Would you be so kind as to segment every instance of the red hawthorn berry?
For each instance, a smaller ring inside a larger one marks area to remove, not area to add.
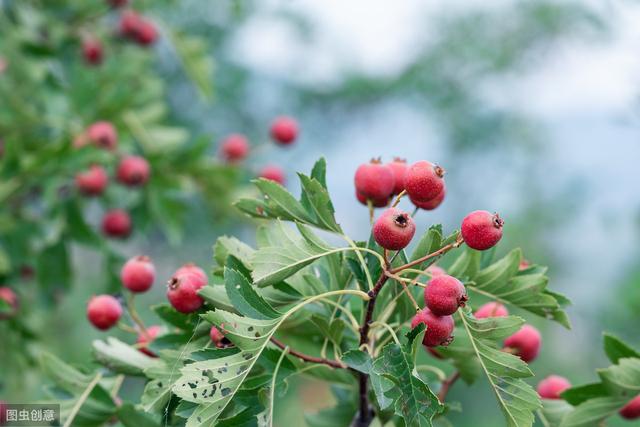
[[[140,15],[136,12],[132,10],[126,10],[121,13],[119,24],[119,28],[120,32],[123,36],[133,38],[137,34],[139,26],[141,19]]]
[[[459,307],[463,307],[468,299],[464,285],[456,278],[445,274],[432,278],[428,283],[424,293],[424,297],[427,308],[434,314],[438,316],[453,315]]]
[[[426,270],[427,273],[433,278],[434,278],[441,275],[445,275],[446,271],[442,268],[436,265],[430,265]]]
[[[528,269],[531,265],[531,264],[528,260],[524,259],[522,259],[519,264],[519,271],[522,271]]]
[[[108,5],[109,5],[114,8],[117,8],[125,6],[128,4],[128,0],[107,0]]]
[[[238,134],[231,134],[222,141],[221,148],[221,155],[224,160],[230,163],[237,163],[245,159],[249,155],[250,147],[247,139],[244,135]]]
[[[83,41],[82,48],[83,56],[86,63],[90,65],[99,65],[102,63],[104,54],[103,49],[102,43],[98,39],[92,38],[88,38]]]
[[[92,298],[89,302],[87,308],[87,316],[89,321],[97,328],[101,330],[107,330],[114,326],[119,320],[122,314],[122,308],[120,302],[114,297],[110,295],[100,295]]]
[[[497,302],[488,302],[480,307],[475,313],[475,317],[479,319],[483,318],[496,317],[505,317],[509,315],[507,308],[503,305]]]
[[[150,21],[146,19],[141,18],[138,23],[134,38],[138,43],[143,46],[147,46],[151,45],[156,42],[158,37],[158,33],[156,28],[154,24]]]
[[[196,275],[199,281],[199,287],[208,285],[208,276],[204,270],[193,263],[186,263],[181,267],[174,273],[174,277],[176,277],[185,274],[191,274]]]
[[[17,312],[19,308],[19,300],[17,295],[12,289],[8,287],[2,286],[0,289],[0,299],[6,302],[10,306],[10,310],[7,312],[0,312],[0,320],[8,319],[14,316]]]
[[[631,420],[635,419],[640,418],[640,395],[634,398],[623,407],[619,412],[623,418]]]
[[[540,381],[537,387],[537,391],[540,397],[544,399],[560,399],[560,394],[571,387],[571,383],[565,378],[560,376],[555,375],[551,375]]]
[[[411,202],[417,207],[424,210],[433,210],[437,208],[443,201],[446,195],[446,187],[443,187],[443,190],[434,198],[430,200],[425,202],[421,202],[409,197]]]
[[[381,216],[375,222],[373,228],[373,236],[377,243],[382,247],[389,250],[399,250],[404,248],[409,244],[415,233],[415,223],[412,217],[407,213],[395,208],[389,208],[383,212]]]
[[[157,355],[148,349],[148,344],[154,341],[157,337],[163,330],[162,326],[157,325],[153,325],[146,329],[146,335],[142,332],[139,333],[136,343],[139,345],[138,348],[139,351],[151,357],[157,357]]]
[[[124,286],[132,292],[137,293],[145,292],[151,288],[155,279],[155,268],[149,257],[145,256],[137,256],[128,260],[122,267],[120,277]]]
[[[150,174],[150,167],[148,162],[145,158],[138,156],[130,155],[122,158],[117,169],[117,178],[120,183],[131,187],[143,185],[148,181]]]
[[[279,167],[274,165],[265,166],[261,171],[259,177],[273,181],[279,183],[280,185],[284,185],[286,181],[285,174],[283,170]]]
[[[102,223],[102,230],[106,236],[118,238],[125,238],[129,236],[131,232],[132,226],[131,220],[129,215],[126,211],[119,209],[114,209],[109,211],[104,215]]]
[[[98,165],[92,165],[87,171],[76,174],[75,180],[76,186],[81,193],[87,196],[97,196],[103,193],[108,183],[108,177],[107,173],[103,167]]]
[[[378,208],[382,207],[386,207],[389,203],[389,199],[387,198],[388,199],[375,200],[371,199],[372,205],[372,206]],[[356,190],[356,197],[359,202],[364,205],[368,205],[368,201],[367,197],[363,195]]]
[[[393,194],[397,195],[401,193],[404,189],[404,181],[408,166],[405,159],[402,159],[397,157],[391,162],[387,163],[387,165],[391,170],[394,177],[394,185]]]
[[[182,313],[190,313],[197,310],[203,305],[204,301],[198,294],[198,290],[206,284],[202,282],[201,278],[194,274],[190,273],[186,273],[172,278],[169,283],[167,293],[167,297],[172,306],[178,311]]]
[[[530,325],[524,325],[519,331],[504,340],[504,347],[510,349],[524,361],[528,363],[536,359],[540,349],[542,340],[541,335],[537,329]]]
[[[419,161],[410,166],[407,170],[404,181],[405,189],[413,201],[422,202],[428,202],[440,195],[444,188],[444,176],[445,172],[443,168],[426,161]]]
[[[490,248],[498,243],[502,236],[502,229],[504,222],[497,213],[493,214],[487,211],[478,210],[472,212],[465,217],[462,223],[461,228],[462,236],[465,242],[470,248],[478,250],[485,250]]]
[[[92,124],[87,130],[87,135],[90,141],[94,143],[96,146],[110,150],[114,150],[117,145],[117,133],[114,127],[110,122],[104,121],[99,121]]]
[[[216,347],[220,348],[224,346],[222,342],[223,339],[225,338],[223,333],[214,326],[212,326],[210,330],[210,338],[212,342]]]
[[[414,328],[421,323],[425,324],[427,328],[423,340],[423,344],[427,347],[436,347],[441,345],[445,346],[451,343],[453,339],[452,335],[455,325],[455,323],[452,316],[437,316],[431,312],[428,308],[425,308],[416,314],[412,320],[411,327]]]
[[[357,194],[365,198],[376,202],[380,202],[384,200],[388,200],[392,195],[395,183],[393,173],[389,167],[380,163],[378,159],[372,159],[370,163],[360,165],[356,171],[354,179]]]
[[[299,132],[297,122],[293,118],[285,116],[279,116],[271,123],[270,134],[272,139],[277,143],[281,145],[290,145],[295,141]]]

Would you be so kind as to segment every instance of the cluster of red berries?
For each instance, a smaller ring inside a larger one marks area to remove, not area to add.
[[[203,305],[204,301],[197,292],[209,282],[205,271],[194,264],[189,263],[179,268],[174,274],[169,282],[167,292],[167,299],[176,310],[182,313],[190,313],[196,311]],[[148,256],[137,256],[128,260],[123,266],[120,274],[121,282],[126,289],[134,294],[147,292],[153,285],[156,276],[155,267]],[[105,294],[92,297],[87,306],[87,318],[98,330],[108,330],[117,324],[122,316],[123,310],[121,303],[115,296]],[[139,350],[150,356],[155,356],[147,347],[164,330],[160,325],[154,325],[139,331],[136,344]],[[223,334],[213,326],[210,333],[212,342],[219,347],[225,344]]]
[[[464,285],[457,278],[444,274],[435,274],[426,286],[424,293],[424,298],[426,307],[419,311],[412,320],[411,327],[413,328],[422,323],[426,325],[426,330],[423,340],[423,345],[427,347],[434,347],[442,345],[448,345],[453,339],[452,335],[455,325],[452,315],[457,311],[459,307],[463,307],[468,299]]]
[[[245,135],[236,133],[228,136],[222,141],[220,149],[220,154],[224,161],[231,164],[237,164],[246,159],[250,152],[250,145]],[[281,116],[274,119],[270,128],[270,136],[275,143],[282,146],[287,146],[293,144],[298,136],[299,132],[299,128],[295,119],[285,116]],[[257,177],[259,177],[274,181],[282,185],[285,185],[285,173],[281,167],[274,165],[269,165],[262,168]]]
[[[120,160],[116,172],[116,178],[119,183],[128,187],[139,187],[144,185],[149,179],[151,171],[148,161],[144,157],[133,155],[123,155]],[[110,122],[100,121],[89,126],[86,131],[77,136],[73,144],[77,148],[91,145],[114,152],[118,144],[118,136],[115,127]],[[94,164],[87,170],[76,175],[75,180],[76,186],[80,193],[86,196],[99,196],[103,194],[108,184],[109,180],[107,172],[103,166]],[[108,237],[125,238],[131,234],[132,222],[128,213],[121,209],[112,209],[105,214],[102,221],[102,230]]]
[[[158,38],[158,32],[155,25],[148,19],[142,16],[137,12],[133,10],[125,10],[120,14],[119,28],[119,32],[121,36],[134,42],[142,46],[148,46],[153,44]],[[82,43],[82,52],[86,63],[94,66],[99,65],[103,62],[104,56],[104,51],[103,46],[100,40],[94,36],[86,36]],[[114,8],[119,8],[124,6],[129,2],[125,0],[107,0],[107,3]]]
[[[391,162],[384,164],[378,159],[373,159],[368,163],[360,165],[356,171],[355,176],[356,197],[363,204],[371,203],[372,207],[383,207],[388,205],[392,197],[405,191],[414,205],[421,209],[432,210],[438,207],[444,199],[446,191],[444,180],[444,169],[427,161],[420,161],[409,166],[404,159],[396,158]]]

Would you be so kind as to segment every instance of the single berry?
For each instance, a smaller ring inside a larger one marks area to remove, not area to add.
[[[87,171],[77,174],[75,178],[76,186],[81,193],[88,196],[97,196],[103,193],[108,183],[108,177],[107,173],[103,167],[98,165],[92,165]]]
[[[146,19],[140,19],[134,37],[138,44],[143,46],[147,46],[152,45],[156,41],[158,37],[158,33],[156,28],[154,24],[150,21]]]
[[[373,236],[377,243],[384,248],[390,250],[399,250],[404,248],[409,244],[415,233],[415,223],[409,214],[396,208],[389,208],[383,212],[381,216],[376,221],[373,227]]]
[[[114,127],[110,122],[104,121],[98,121],[91,125],[87,130],[87,135],[90,141],[99,147],[114,151],[117,145],[117,133]]]
[[[219,329],[214,326],[212,326],[210,330],[210,338],[212,342],[215,346],[219,348],[224,347],[223,339],[224,340],[225,339],[224,335]]]
[[[433,210],[437,208],[443,201],[446,195],[446,187],[444,187],[440,194],[434,198],[430,200],[425,202],[421,202],[409,197],[412,203],[417,207],[424,210]]]
[[[631,420],[635,419],[640,418],[640,394],[626,404],[619,412],[623,418]]]
[[[230,163],[236,163],[245,159],[249,153],[250,147],[246,137],[240,134],[231,134],[222,141],[221,148],[221,155],[223,159]]]
[[[284,185],[286,181],[284,171],[279,167],[274,165],[270,165],[263,168],[258,176],[261,178],[267,179],[278,183]]]
[[[416,314],[412,320],[411,327],[414,328],[421,323],[425,324],[427,328],[423,340],[423,345],[430,347],[434,347],[442,345],[448,345],[453,339],[452,335],[455,325],[454,321],[452,316],[437,316],[431,312],[428,308],[425,308]]]
[[[524,259],[522,259],[519,264],[519,271],[522,271],[528,269],[531,265],[531,264],[528,260]]]
[[[18,297],[14,291],[11,288],[2,286],[4,287],[0,287],[0,299],[9,305],[9,309],[0,311],[0,320],[8,319],[12,317],[17,313],[19,306],[19,302]]]
[[[138,156],[130,155],[122,158],[117,169],[117,177],[118,181],[125,185],[133,187],[134,186],[139,186],[144,184],[148,181],[150,174],[150,167],[148,162],[145,158]]]
[[[483,318],[496,317],[505,317],[509,315],[507,308],[503,305],[497,302],[488,302],[480,307],[475,313],[475,317],[479,319]]]
[[[544,399],[560,399],[560,394],[571,387],[571,383],[565,378],[560,376],[555,375],[551,375],[540,381],[537,387],[537,391],[540,397]]]
[[[128,4],[128,0],[107,0],[107,3],[112,7],[116,8],[124,6]]]
[[[299,132],[297,122],[293,118],[285,116],[279,116],[271,123],[270,134],[272,139],[277,143],[281,145],[291,145],[295,140]]]
[[[136,343],[138,344],[138,350],[143,353],[151,357],[157,357],[157,355],[148,349],[148,344],[154,341],[157,337],[163,330],[162,326],[157,325],[153,325],[146,329],[146,334],[142,332],[139,333]]]
[[[199,289],[203,287],[206,283],[203,283],[201,279],[197,274],[187,273],[172,277],[168,286],[167,297],[172,306],[178,311],[182,313],[190,313],[197,310],[203,305],[204,301],[197,293]]]
[[[382,207],[386,207],[389,203],[389,198],[381,199],[379,200],[369,199],[356,190],[356,197],[358,201],[364,205],[368,205],[368,200],[371,200],[372,206],[378,208]]]
[[[505,349],[510,349],[524,361],[528,363],[536,359],[540,349],[542,340],[539,331],[534,327],[530,325],[524,325],[519,331],[509,337],[504,342]]]
[[[437,277],[441,275],[446,275],[446,271],[442,268],[436,265],[430,265],[426,270],[427,273],[433,278]]]
[[[138,13],[132,10],[126,10],[121,13],[119,24],[119,28],[120,32],[123,36],[133,38],[137,34],[141,19],[142,19]]]
[[[407,170],[404,182],[405,188],[411,199],[418,202],[427,202],[437,197],[444,190],[444,169],[427,161],[419,161],[410,166]]]
[[[394,185],[393,194],[400,194],[404,189],[404,181],[405,177],[408,167],[406,160],[402,159],[396,157],[392,162],[387,163],[387,165],[391,170],[394,177]]]
[[[373,201],[381,202],[383,200],[388,200],[393,192],[395,182],[393,174],[390,168],[386,165],[381,164],[379,160],[374,159],[369,163],[360,165],[356,171],[354,180],[357,193],[364,197]]]
[[[89,38],[83,41],[82,48],[83,56],[86,63],[90,65],[100,65],[103,60],[103,48],[102,43],[97,39],[93,38]]]
[[[425,289],[424,293],[424,297],[427,308],[434,314],[438,316],[442,316],[451,315],[455,313],[459,307],[463,307],[468,299],[464,285],[456,278],[445,274],[432,278]]]
[[[185,274],[189,273],[190,274],[196,275],[199,281],[200,286],[206,286],[208,283],[208,276],[204,270],[193,263],[187,263],[178,269],[174,274],[175,277]]]
[[[87,308],[87,316],[90,322],[97,328],[101,330],[106,330],[112,327],[117,323],[121,316],[123,311],[120,302],[114,297],[110,295],[100,295],[92,298],[89,302]]]
[[[470,248],[478,250],[486,250],[496,245],[502,236],[502,229],[504,222],[497,213],[493,214],[487,211],[478,210],[472,212],[465,217],[462,223],[461,228],[462,236],[465,242]]]
[[[124,286],[132,292],[137,293],[145,292],[151,288],[155,279],[155,268],[149,257],[145,256],[137,256],[128,260],[122,267],[120,277]]]
[[[102,223],[102,229],[105,234],[110,237],[121,238],[125,238],[129,236],[131,232],[132,225],[130,217],[126,211],[119,209],[114,209],[109,211],[104,215]]]

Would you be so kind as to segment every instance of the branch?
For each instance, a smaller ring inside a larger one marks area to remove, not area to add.
[[[451,243],[434,252],[431,253],[420,258],[403,265],[389,271],[390,273],[395,274],[405,269],[421,264],[429,259],[443,255],[452,249],[459,247],[464,242],[461,236],[458,236],[458,239],[453,243]]]
[[[457,380],[460,376],[460,372],[456,371],[449,377],[444,381],[443,382],[440,390],[438,394],[438,398],[441,403],[443,403],[450,388]]]
[[[318,357],[307,355],[298,351],[294,350],[289,347],[288,353],[292,355],[297,357],[306,362],[324,364],[331,367],[336,368],[346,368],[339,362],[334,360]],[[272,336],[271,342],[284,351],[287,347],[285,344],[273,337]]]

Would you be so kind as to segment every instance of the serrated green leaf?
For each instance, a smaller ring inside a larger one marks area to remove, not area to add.
[[[611,395],[621,395],[631,397],[640,394],[640,359],[636,358],[623,358],[618,360],[618,364],[609,367],[605,369],[600,369],[597,371],[602,383]]]
[[[195,325],[196,321],[195,315],[181,313],[176,310],[168,303],[164,303],[150,307],[160,318],[171,325],[183,330],[188,331],[192,330]]]
[[[250,268],[249,260],[253,255],[255,251],[253,248],[234,237],[224,236],[220,236],[217,240],[214,246],[214,258],[219,266],[224,266],[229,255],[231,255],[240,260],[248,268]]]
[[[301,203],[305,208],[312,219],[311,223],[322,229],[332,231],[338,233],[342,231],[335,219],[335,211],[329,194],[325,187],[318,181],[299,173],[302,189]]]
[[[532,426],[534,421],[533,412],[542,406],[537,391],[520,379],[533,375],[526,364],[518,357],[498,350],[492,340],[502,336],[513,327],[513,315],[506,318],[492,318],[495,323],[486,323],[475,318],[469,313],[459,309],[459,316],[481,366],[497,399],[509,427],[515,427]],[[502,322],[511,326],[502,328]]]
[[[622,358],[640,358],[640,353],[624,342],[620,339],[610,334],[606,333],[604,335],[604,349],[607,356],[611,362],[615,364],[619,362],[617,361]]]
[[[244,275],[235,270],[233,270],[225,267],[224,274],[226,293],[235,308],[242,314],[248,317],[259,319],[274,319],[283,315],[277,311],[272,307],[254,290],[249,282]]]
[[[563,418],[574,408],[563,400],[557,399],[542,399],[542,409],[538,411],[538,416],[544,427],[559,427]]]
[[[565,415],[559,427],[593,427],[598,425],[601,421],[615,413],[627,403],[628,398],[612,397],[600,397],[589,399],[578,406],[572,411]]]
[[[561,398],[567,401],[570,405],[576,406],[587,400],[597,397],[604,397],[608,395],[607,391],[601,383],[593,383],[572,387],[561,393]]]
[[[481,252],[465,246],[465,249],[456,259],[452,265],[448,268],[448,274],[459,278],[463,280],[467,278],[473,278],[480,269]]]
[[[268,246],[259,248],[251,259],[251,264],[255,267],[252,273],[255,285],[263,287],[281,282],[313,262],[325,256],[344,250],[343,248],[334,248],[321,240],[302,224],[296,224],[301,235],[296,235],[293,230],[278,221],[276,226],[282,241],[279,246]]]
[[[119,420],[125,427],[159,427],[163,424],[161,421],[145,413],[139,411],[130,403],[126,402],[118,408],[116,413]]]
[[[158,364],[158,360],[148,356],[129,345],[113,337],[108,337],[105,341],[97,340],[93,341],[93,349],[94,357],[101,363],[116,372],[123,373],[129,375],[142,375],[144,370]]]

